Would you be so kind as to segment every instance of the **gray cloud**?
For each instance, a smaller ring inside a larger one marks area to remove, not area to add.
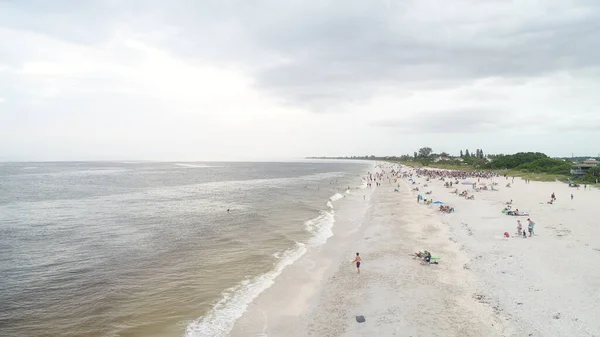
[[[0,153],[63,158],[71,153],[108,156],[117,152],[135,157],[143,153],[149,158],[164,157],[174,152],[213,158],[244,155],[271,155],[273,151],[288,156],[355,154],[354,151],[383,154],[411,151],[411,146],[425,136],[429,143],[462,149],[472,141],[472,133],[485,132],[486,137],[477,137],[478,147],[503,152],[522,149],[524,142],[532,149],[554,153],[580,148],[595,152],[600,128],[597,111],[600,73],[600,3],[596,0],[555,0],[516,2],[501,0],[448,0],[366,1],[337,1],[149,0],[55,0],[0,0],[0,99]],[[225,134],[234,135],[219,142],[219,146],[205,146]],[[586,143],[572,133],[578,131],[590,138]],[[347,113],[342,116],[309,112]],[[395,142],[400,132],[407,141]]]
[[[517,130],[525,130],[532,132],[551,134],[557,132],[600,132],[600,113],[590,113],[578,115],[551,116],[535,113],[526,115],[502,109],[486,107],[471,107],[473,108],[453,109],[434,111],[425,111],[401,118],[380,120],[371,123],[372,126],[397,129],[405,134],[422,134],[426,133],[449,134],[457,134],[487,132],[503,132]]]
[[[278,97],[284,102],[321,109],[349,100],[365,99],[373,95],[381,86],[392,85],[410,88],[432,85],[449,86],[486,77],[531,77],[559,71],[571,71],[598,67],[600,36],[600,2],[588,0],[572,1],[546,1],[535,6],[517,5],[504,1],[455,1],[440,8],[437,2],[416,0],[396,2],[332,1],[308,3],[304,1],[180,1],[177,6],[165,1],[132,1],[125,4],[116,1],[54,2],[52,6],[39,0],[12,2],[17,10],[35,10],[40,17],[31,18],[28,27],[76,41],[93,43],[99,39],[108,38],[114,30],[129,29],[149,43],[162,46],[179,55],[200,62],[243,66],[253,73],[257,87]]]
[[[510,120],[510,114],[506,111],[490,108],[466,108],[460,109],[444,110],[432,112],[423,112],[399,119],[394,119],[382,120],[374,122],[370,125],[382,127],[395,128],[405,133],[469,133],[484,132],[492,130],[505,129],[511,129],[519,126]]]

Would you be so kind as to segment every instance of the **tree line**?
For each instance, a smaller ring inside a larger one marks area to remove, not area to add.
[[[521,152],[509,155],[501,154],[484,154],[483,149],[477,149],[474,153],[469,151],[468,149],[460,150],[458,157],[452,157],[447,152],[434,153],[432,147],[422,147],[411,155],[407,154],[399,156],[392,156],[378,157],[373,155],[367,156],[360,156],[329,158],[326,159],[346,159],[381,160],[403,162],[415,162],[423,165],[442,166],[462,166],[469,168],[496,170],[515,170],[527,173],[543,173],[568,176],[573,165],[572,159],[566,158],[552,158],[543,153],[537,152]],[[595,182],[597,178],[600,181],[600,166],[589,168],[587,175],[577,180],[584,182]],[[577,157],[582,161],[591,157]]]

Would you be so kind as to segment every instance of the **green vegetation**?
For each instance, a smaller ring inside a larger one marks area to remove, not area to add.
[[[493,170],[503,175],[516,176],[526,179],[541,181],[553,181],[557,180],[566,182],[572,180],[578,183],[592,184],[600,180],[600,166],[590,168],[585,176],[571,179],[570,172],[573,165],[573,160],[566,158],[551,158],[540,152],[521,152],[510,155],[499,154],[495,155],[484,155],[483,149],[478,149],[474,152],[460,150],[459,157],[453,157],[445,152],[437,154],[429,147],[422,147],[411,155],[407,154],[402,156],[382,157],[370,156],[337,158],[341,159],[357,159],[380,160],[395,162],[414,167],[421,167],[425,166],[443,169],[474,171],[472,170]],[[577,157],[582,161],[591,157]]]
[[[569,175],[572,164],[571,162],[563,160],[550,158],[542,153],[526,152],[528,153],[519,153],[512,155],[502,155],[497,157],[487,165],[488,168],[493,169],[511,169],[519,172],[528,173],[543,173],[555,175]]]
[[[598,166],[590,168],[585,176],[575,180],[579,183],[593,184],[597,181],[598,181],[600,185],[600,167]]]
[[[476,169],[471,166],[463,165],[460,162],[456,164],[451,161],[442,161],[435,163],[429,163],[425,164],[418,162],[413,161],[393,160],[388,161],[398,163],[408,166],[413,167],[432,167],[441,169],[452,170],[456,170],[473,171]]]

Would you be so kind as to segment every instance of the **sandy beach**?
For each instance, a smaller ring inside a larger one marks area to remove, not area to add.
[[[336,205],[333,235],[326,243],[309,247],[307,253],[294,264],[286,268],[273,284],[252,303],[230,332],[230,336],[594,336],[600,335],[600,324],[595,319],[600,308],[600,271],[593,263],[600,253],[600,230],[593,222],[600,217],[600,191],[576,189],[561,183],[526,182],[519,179],[506,178],[481,179],[482,183],[498,182],[497,191],[474,192],[470,184],[446,188],[443,181],[414,176],[414,185],[405,180],[381,179],[381,186],[354,191]],[[527,212],[535,223],[535,236],[525,238],[516,235],[518,218],[527,227],[527,217],[515,217],[502,214],[505,202],[512,199],[514,207]],[[422,265],[410,255],[425,249],[440,257],[439,265]],[[455,208],[455,212],[448,214],[438,211],[436,205],[417,204],[418,193]],[[358,251],[364,261],[359,275],[351,262]],[[457,188],[475,196],[473,201],[450,192]],[[553,191],[558,199],[554,204],[547,204]],[[356,323],[356,315],[364,315],[366,323]],[[504,237],[504,232],[510,233],[511,237]],[[419,186],[420,192],[411,190]]]

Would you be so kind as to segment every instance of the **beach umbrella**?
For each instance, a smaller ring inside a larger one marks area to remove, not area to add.
[[[444,204],[444,203],[440,201],[437,201],[433,202],[433,204]]]

